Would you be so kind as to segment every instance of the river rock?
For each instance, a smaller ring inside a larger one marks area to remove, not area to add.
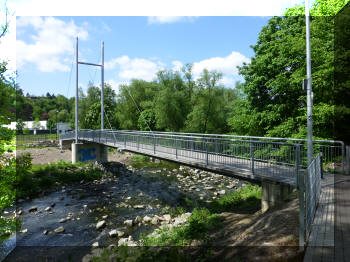
[[[51,211],[51,207],[47,207],[43,210],[47,211]]]
[[[171,219],[171,215],[169,214],[164,214],[163,217],[165,221],[170,221]]]
[[[119,234],[117,234],[117,231],[118,230],[114,229],[110,231],[109,234],[110,237],[115,237]]]
[[[205,189],[208,190],[214,190],[214,187],[210,186],[206,186]]]
[[[184,224],[191,215],[191,213],[185,213],[179,216],[174,219],[175,220],[173,224],[175,225],[173,226],[177,226],[183,224]]]
[[[137,216],[134,221],[136,225],[137,224],[139,223],[142,222],[142,217],[141,216]]]
[[[63,218],[59,220],[59,223],[64,223],[69,219],[65,218]]]
[[[19,232],[23,233],[27,233],[28,231],[28,229],[24,229]]]
[[[31,207],[30,207],[28,211],[31,212],[36,212],[37,210],[37,206],[33,206]]]
[[[146,215],[147,216],[143,217],[143,221],[144,223],[148,223],[152,221],[152,218]]]
[[[218,192],[220,195],[223,195],[227,192],[225,190],[221,190]]]
[[[156,225],[160,222],[159,221],[158,216],[157,218],[156,216],[152,218],[151,223],[151,224]]]
[[[124,223],[124,225],[126,225],[130,227],[134,226],[133,225],[133,220],[125,220]]]
[[[47,235],[49,231],[48,230],[44,230],[43,233],[45,235]]]
[[[128,245],[128,238],[120,238],[118,241],[118,246],[124,245]]]
[[[106,226],[106,221],[104,220],[100,221],[96,224],[96,229],[98,230]]]
[[[104,215],[103,217],[102,215],[102,219],[107,219],[108,217],[108,215]]]
[[[134,205],[133,208],[136,209],[143,209],[146,207],[143,205]]]
[[[23,214],[23,210],[19,210],[17,213],[17,215],[22,215]]]
[[[99,243],[98,242],[94,242],[92,245],[93,248],[95,248],[99,247]]]
[[[54,230],[55,233],[61,233],[65,231],[64,227],[62,226],[59,227]]]

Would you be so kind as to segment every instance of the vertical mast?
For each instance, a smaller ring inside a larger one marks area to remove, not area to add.
[[[76,88],[75,105],[75,143],[78,143],[78,36],[76,39]]]
[[[307,68],[307,146],[308,164],[310,165],[313,158],[313,153],[312,132],[312,102],[313,98],[312,87],[311,65],[311,54],[310,33],[310,22],[309,5],[308,0],[306,0],[305,3],[305,8],[306,30],[306,38]]]
[[[102,56],[101,71],[101,130],[104,130],[104,42],[102,42],[101,47]]]

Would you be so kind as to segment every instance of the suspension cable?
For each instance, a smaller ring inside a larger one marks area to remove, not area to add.
[[[152,130],[149,125],[149,124],[142,114],[142,113],[133,97],[131,94],[130,90],[127,88],[126,88],[129,94],[129,95],[132,99],[135,105],[143,119],[148,127],[151,133],[154,135]]]

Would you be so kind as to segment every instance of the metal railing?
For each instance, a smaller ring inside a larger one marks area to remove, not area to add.
[[[316,156],[306,170],[299,173],[298,185],[299,191],[299,213],[300,233],[299,235],[300,247],[304,247],[306,241],[310,234],[312,225],[316,212],[317,207],[319,202],[321,191],[321,179],[323,178],[322,163],[322,152]]]
[[[350,153],[346,155],[346,147],[343,141],[331,140],[321,140],[313,139],[314,151],[315,156],[322,151],[323,154],[323,159],[325,163],[341,162],[342,169],[342,173],[350,174],[350,168],[346,170],[346,166],[350,166],[350,160],[345,159],[350,157]],[[164,132],[155,131],[154,134],[166,134],[179,135],[193,137],[201,136],[210,137],[232,139],[250,140],[261,141],[270,141],[292,143],[301,144],[301,159],[300,166],[306,169],[308,164],[307,155],[307,143],[306,139],[287,138],[271,137],[248,136],[232,135],[214,134],[192,133],[165,132]],[[144,131],[123,130],[123,132],[129,132],[148,133],[150,132]]]
[[[205,165],[218,166],[250,171],[252,174],[276,179],[285,178],[291,183],[296,184],[296,166],[296,157],[300,157],[300,149],[301,145],[291,143],[268,141],[263,141],[232,139],[216,137],[177,135],[164,133],[120,131],[104,130],[80,130],[78,139],[82,140],[106,144],[152,155],[161,155],[173,159],[188,159]],[[61,139],[74,139],[74,132],[61,135]]]

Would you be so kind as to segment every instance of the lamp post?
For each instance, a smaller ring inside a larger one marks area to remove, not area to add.
[[[311,55],[310,32],[310,22],[309,5],[308,0],[306,0],[305,3],[305,8],[306,30],[306,39],[307,71],[307,147],[308,165],[310,165],[312,161],[313,157],[313,150],[312,131],[313,127],[312,118],[313,95],[312,90],[312,86],[311,63]]]
[[[60,111],[56,110],[56,142],[57,140],[58,133],[57,122],[57,113]]]

